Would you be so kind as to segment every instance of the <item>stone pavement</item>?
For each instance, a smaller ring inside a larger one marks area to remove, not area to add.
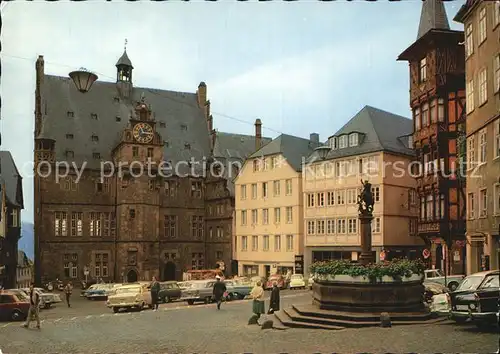
[[[437,325],[403,326],[384,329],[380,328],[348,329],[333,332],[327,331],[294,329],[280,330],[262,330],[257,326],[250,326],[246,324],[251,312],[251,301],[240,301],[224,304],[222,310],[217,311],[213,305],[186,306],[182,305],[164,306],[159,312],[147,311],[115,314],[108,312],[98,315],[85,315],[45,320],[41,330],[20,328],[18,323],[0,327],[0,349],[5,353],[187,353],[304,353],[407,352],[429,353],[444,352],[494,353],[498,348],[498,333],[481,333],[471,326],[459,326],[449,323]],[[310,295],[303,293],[282,299],[284,307],[294,303],[310,303]]]

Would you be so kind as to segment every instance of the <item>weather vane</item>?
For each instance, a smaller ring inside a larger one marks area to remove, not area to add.
[[[124,49],[126,52],[126,49],[128,41],[129,40],[125,39],[124,44]]]

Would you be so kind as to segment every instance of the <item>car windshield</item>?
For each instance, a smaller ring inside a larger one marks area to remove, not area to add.
[[[481,289],[486,288],[496,288],[500,287],[500,280],[498,275],[494,275],[486,278],[486,279],[481,286]]]
[[[97,290],[99,287],[99,285],[94,285],[90,286],[89,290]]]
[[[294,275],[290,278],[293,280],[302,280],[303,278],[303,276],[301,275]]]
[[[456,290],[457,291],[459,291],[476,290],[480,284],[482,282],[483,278],[482,276],[469,276],[464,279],[460,284]]]
[[[23,301],[26,300],[28,300],[28,297],[21,291],[20,291],[16,293],[16,295],[18,298],[19,299]]]
[[[444,276],[445,275],[441,272],[442,271],[438,269],[436,270],[431,270],[427,272],[426,273],[428,278],[431,278]]]
[[[116,294],[125,294],[136,293],[140,292],[140,287],[128,287],[124,288],[119,288],[116,290]]]

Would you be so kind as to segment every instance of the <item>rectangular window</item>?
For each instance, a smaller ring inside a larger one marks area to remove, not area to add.
[[[202,197],[202,182],[198,181],[195,181],[191,182],[191,196],[192,198],[201,199]]]
[[[350,147],[357,146],[358,144],[358,135],[357,133],[353,133],[349,135],[349,145]]]
[[[266,208],[267,209],[263,209],[262,212],[263,220],[263,224],[265,225],[269,224],[269,210]]]
[[[344,136],[339,137],[339,147],[340,149],[348,147],[347,146],[347,135],[342,135]]]
[[[436,105],[437,101],[438,100],[434,99],[431,101],[430,110],[430,119],[431,123],[436,123],[437,121],[437,112]]]
[[[271,168],[274,169],[278,167],[278,161],[277,157],[272,157],[271,160]]]
[[[133,157],[138,157],[139,155],[139,148],[135,146],[133,147],[132,148],[132,153]]]
[[[83,213],[81,212],[73,212],[71,216],[71,235],[74,236],[83,236]]]
[[[17,209],[13,208],[11,214],[11,226],[14,227],[19,227],[19,213]]]
[[[498,54],[496,54],[494,58],[494,66],[493,64],[494,70],[494,93],[500,92],[500,53]]]
[[[293,235],[287,235],[286,238],[286,249],[289,253],[290,252],[294,250],[294,240]]]
[[[204,223],[203,216],[192,216],[191,223],[191,234],[192,238],[197,239],[203,239],[204,229]]]
[[[337,222],[337,233],[340,234],[345,234],[346,232],[346,220],[344,219],[338,219]]]
[[[279,224],[281,221],[281,208],[274,208],[274,222],[275,224]]]
[[[347,204],[356,204],[357,202],[357,196],[356,194],[357,190],[355,189],[348,189],[347,192]]]
[[[263,161],[263,170],[266,171],[269,169],[269,159],[265,158]]]
[[[259,159],[255,159],[254,161],[253,159],[253,172],[258,172],[260,169],[260,161]]]
[[[242,210],[241,213],[241,225],[247,225],[247,212],[246,210]]]
[[[494,27],[500,24],[500,1],[497,0],[494,5]]]
[[[252,199],[257,199],[257,184],[253,184],[251,185],[252,193]]]
[[[466,107],[467,113],[471,113],[474,109],[474,80],[472,79],[467,83],[466,88]]]
[[[177,234],[177,216],[173,215],[164,215],[164,236],[167,238],[176,238]]]
[[[110,237],[115,236],[116,228],[115,213],[106,212],[101,214],[103,214],[103,236],[106,237]]]
[[[496,215],[500,215],[500,183],[498,183],[494,185],[494,194],[493,196],[494,200],[494,214]]]
[[[419,80],[421,84],[427,80],[427,66],[426,59],[425,57],[421,59],[419,63]]]
[[[335,233],[335,220],[333,219],[328,219],[327,222],[327,228],[326,233],[329,235],[331,235]]]
[[[277,181],[273,181],[273,192],[274,196],[280,196],[280,187],[281,183],[278,179]]]
[[[221,227],[217,226],[216,229],[216,235],[218,239],[223,239],[224,237],[224,231],[223,227]]]
[[[240,190],[241,196],[240,194],[241,200],[245,200],[246,198],[246,185],[242,185],[240,186]]]
[[[307,197],[307,206],[310,207],[314,207],[315,203],[315,194],[308,194]]]
[[[486,163],[487,153],[487,132],[486,127],[479,132],[479,163]]]
[[[445,108],[444,99],[440,99],[442,98],[438,99],[438,111],[437,113],[438,117],[438,121],[440,122],[444,122],[445,120]]]
[[[319,207],[323,207],[325,205],[324,194],[325,193],[317,193],[317,202]]]
[[[379,217],[375,217],[377,218],[374,218],[372,222],[373,222],[373,233],[380,233],[381,231],[381,218]]]
[[[493,123],[494,127],[494,158],[499,158],[500,156],[500,119],[498,119]]]
[[[444,219],[445,217],[445,198],[443,194],[441,194],[440,197],[440,215],[441,219]]]
[[[422,126],[426,127],[427,126],[429,125],[429,106],[426,102],[422,107]]]
[[[317,223],[317,234],[321,235],[325,234],[325,220],[318,220]]]
[[[414,109],[414,115],[415,131],[416,131],[420,130],[421,126],[420,114],[420,110],[418,107]]]
[[[345,205],[345,190],[341,189],[343,190],[338,190],[336,191],[337,201],[336,205]]]
[[[96,212],[91,212],[90,215],[90,236],[102,236],[102,230],[101,226],[102,218],[102,213]]]
[[[434,198],[432,194],[431,194],[426,197],[426,219],[429,220],[433,220],[434,218]]]
[[[248,240],[247,236],[242,236],[242,251],[247,251],[248,247]]]
[[[109,275],[108,271],[109,267],[109,257],[107,253],[95,253],[94,258],[94,276],[97,277],[108,277]]]
[[[473,29],[472,24],[469,24],[466,28],[465,50],[466,56],[467,57],[468,57],[473,54],[474,50],[473,31]]]
[[[275,235],[274,240],[274,250],[276,251],[280,251],[281,249],[281,235]]]
[[[258,251],[258,236],[252,236],[252,251]]]
[[[371,189],[374,201],[375,202],[380,202],[380,187],[376,186],[377,187],[372,187],[372,189]]]
[[[478,216],[482,217],[486,217],[487,215],[487,189],[483,189],[481,190],[480,191],[480,197],[479,201],[480,205],[480,211],[479,209],[480,215]]]
[[[292,181],[293,180],[289,179],[287,180],[286,181],[286,195],[288,196],[292,195]]]
[[[467,149],[467,169],[469,170],[475,167],[475,141],[474,136],[470,136],[467,140],[468,144]]]
[[[308,235],[314,235],[315,233],[315,221],[311,220],[307,222],[307,231]]]
[[[286,207],[286,222],[289,224],[293,222],[293,211],[292,207]]]
[[[57,236],[67,236],[67,213],[65,212],[55,212],[54,214],[55,218],[54,225],[54,235]]]
[[[425,198],[423,197],[421,197],[420,212],[420,218],[421,220],[425,220],[425,207],[426,203],[425,202]]]
[[[468,193],[467,205],[468,217],[470,219],[474,219],[475,217],[475,200],[474,193]]]
[[[264,235],[263,238],[263,250],[265,251],[269,251],[269,237],[268,235]]]
[[[258,213],[257,209],[253,209],[252,212],[252,225],[256,225],[258,222]]]
[[[351,234],[357,234],[357,224],[358,220],[353,218],[354,219],[348,219],[348,233]]]
[[[332,190],[331,192],[327,192],[327,205],[329,206],[333,206],[335,203],[335,194]]]
[[[487,100],[487,69],[485,68],[479,72],[479,105],[480,105],[484,104]]]
[[[153,148],[148,148],[147,151],[147,157],[149,158],[153,158],[153,154],[154,152]]]
[[[480,11],[479,16],[479,45],[486,40],[487,35],[486,12],[486,8],[484,8]]]

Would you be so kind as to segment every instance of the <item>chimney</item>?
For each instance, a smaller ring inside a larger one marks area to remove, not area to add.
[[[260,149],[262,140],[262,123],[260,119],[256,119],[255,124],[255,147],[256,151]]]
[[[313,147],[315,147],[319,146],[319,134],[317,133],[311,133],[310,136],[310,142]]]
[[[42,120],[42,92],[41,92],[43,84],[44,78],[44,59],[42,55],[39,55],[35,65],[36,71],[36,76],[35,99],[35,137],[39,135],[41,130]]]
[[[205,82],[200,82],[199,86],[198,87],[197,94],[198,102],[198,106],[203,109],[204,109],[206,104],[207,98],[207,88]]]

